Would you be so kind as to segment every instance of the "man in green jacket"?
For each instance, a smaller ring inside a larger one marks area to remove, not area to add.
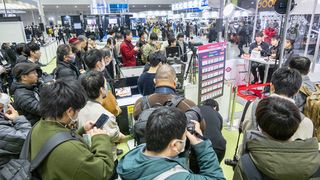
[[[212,146],[210,140],[204,140],[197,138],[202,136],[199,123],[195,121],[191,121],[195,126],[195,130],[197,133],[192,134],[186,130],[187,124],[187,120],[185,114],[179,110],[175,108],[160,107],[153,112],[149,117],[146,127],[145,138],[146,136],[146,144],[141,145],[129,152],[126,156],[121,159],[117,168],[117,171],[121,178],[127,180],[151,180],[149,179],[159,180],[168,179],[166,180],[203,179],[217,179],[225,180],[224,176],[219,164],[217,157],[211,146]],[[194,150],[199,164],[200,170],[200,174],[194,174],[190,172],[187,166],[187,160],[185,151],[185,147],[187,138],[189,139],[191,146]]]
[[[32,130],[31,141],[31,160],[35,158],[45,143],[54,135],[60,132],[69,132],[79,138],[79,140],[69,140],[59,145],[54,149],[52,151],[40,165],[37,170],[42,179],[49,180],[57,179],[64,180],[99,180],[108,179],[112,174],[114,164],[111,146],[110,137],[107,136],[106,131],[93,127],[93,123],[88,122],[79,130],[79,135],[81,135],[85,132],[91,136],[91,147],[88,146],[81,137],[78,137],[76,131],[77,127],[79,110],[85,106],[86,102],[86,98],[85,91],[78,82],[74,81],[65,82],[61,81],[58,81],[43,88],[40,94],[41,99],[40,104],[40,110],[44,119],[39,121]]]
[[[246,146],[247,154],[241,157],[239,162],[235,169],[233,179],[235,180],[268,179],[295,180],[303,180],[310,179],[320,167],[320,156],[318,150],[318,142],[316,138],[312,138],[304,140],[300,140],[290,141],[290,137],[295,133],[298,128],[301,121],[301,117],[298,107],[292,102],[279,97],[270,97],[260,101],[256,111],[257,122],[261,131],[250,131]],[[319,179],[320,177],[316,177],[315,179]]]

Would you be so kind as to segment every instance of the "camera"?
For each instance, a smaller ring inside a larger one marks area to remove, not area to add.
[[[185,116],[186,114],[188,124],[187,125],[187,129],[191,134],[195,134],[195,124],[190,120],[194,120],[200,122],[202,119],[201,113],[199,108],[196,106],[194,106],[190,108],[185,112]]]

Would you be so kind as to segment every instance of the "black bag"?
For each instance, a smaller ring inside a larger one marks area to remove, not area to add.
[[[43,146],[40,150],[39,152],[34,159],[30,161],[30,153],[29,155],[30,147],[31,131],[30,131],[23,145],[19,159],[14,159],[10,160],[7,164],[4,165],[0,172],[0,179],[11,180],[32,180],[41,179],[37,174],[35,171],[37,168],[41,163],[50,153],[53,149],[62,143],[69,140],[78,140],[76,137],[72,136],[70,132],[61,132],[56,134],[49,139]]]
[[[144,137],[146,125],[149,117],[155,110],[162,106],[161,104],[153,107],[151,107],[147,96],[143,96],[142,99],[141,105],[142,111],[136,123],[134,124],[133,131],[134,138],[136,142],[138,145],[144,143],[145,143],[145,137]],[[174,96],[173,98],[165,103],[164,106],[169,107],[177,107],[182,100],[184,100],[184,98],[179,96]]]

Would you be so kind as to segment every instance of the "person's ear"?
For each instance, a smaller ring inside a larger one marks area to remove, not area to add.
[[[69,117],[73,117],[75,113],[73,109],[73,107],[72,109],[71,107],[67,109],[66,112],[67,116]]]
[[[170,149],[176,152],[178,152],[179,146],[178,145],[179,143],[180,142],[175,139],[174,139],[172,140],[171,140],[168,146]]]
[[[153,79],[154,84],[156,84],[156,79]]]

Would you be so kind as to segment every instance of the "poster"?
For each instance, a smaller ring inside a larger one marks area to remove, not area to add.
[[[219,42],[217,43],[213,43],[201,46],[198,47],[199,65],[199,98],[200,102],[204,101],[211,98],[215,98],[219,97],[223,95],[224,81],[225,68],[226,52],[226,42]]]

